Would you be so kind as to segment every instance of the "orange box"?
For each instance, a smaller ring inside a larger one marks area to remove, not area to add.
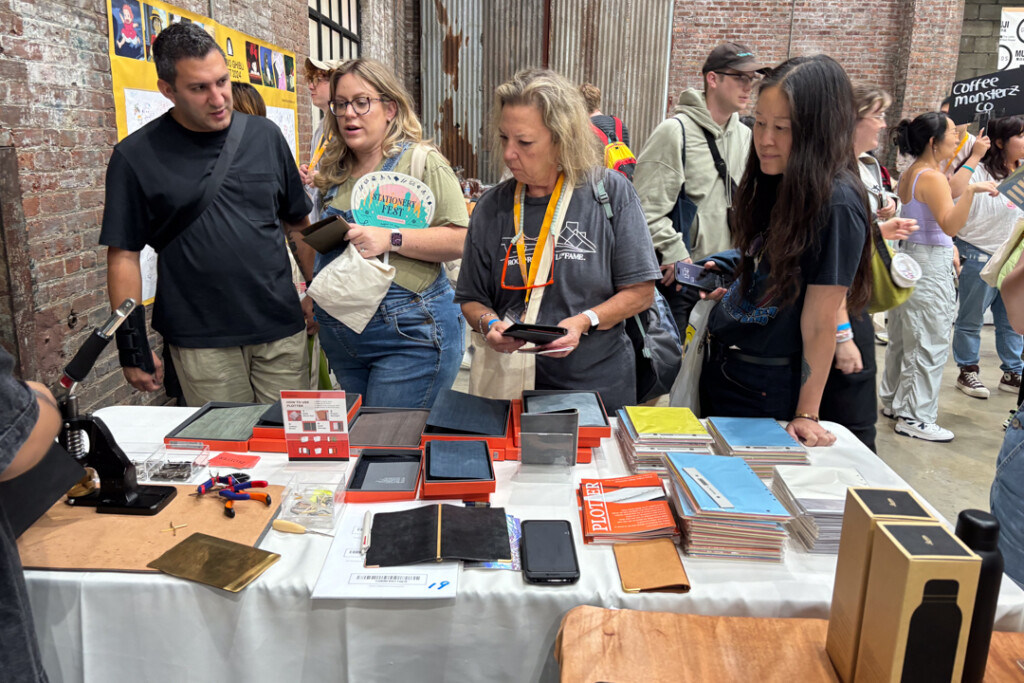
[[[221,408],[232,408],[253,406],[258,404],[248,403],[226,402],[208,402],[201,408],[167,434],[164,438],[164,445],[170,445],[185,446],[197,444],[207,444],[211,450],[248,451],[249,438],[237,441],[175,436],[192,423],[214,410]]]
[[[425,429],[421,446],[425,447],[428,442],[438,440],[456,440],[460,441],[469,440],[486,441],[491,452],[493,461],[500,461],[507,459],[506,450],[513,447],[512,415],[514,414],[514,409],[510,408],[509,417],[506,423],[504,433],[499,435],[454,434],[448,433],[429,433]],[[428,425],[427,430],[431,429]]]
[[[346,503],[366,503],[416,500],[419,494],[423,463],[423,452],[419,449],[375,449],[361,453],[351,468],[352,471],[346,484],[344,499]],[[372,476],[371,465],[378,464],[410,465],[414,462],[416,467],[406,467],[407,473],[401,473],[397,468],[389,472],[382,472],[382,480],[387,480],[387,489],[365,480],[366,475]],[[403,478],[396,489],[394,479]]]
[[[581,456],[584,448],[588,449],[599,446],[602,439],[611,437],[611,428],[607,412],[599,392],[595,391],[591,392],[552,390],[529,390],[523,392],[525,398],[531,395],[546,395],[564,393],[594,393],[601,408],[606,423],[602,426],[579,426],[577,445]],[[514,447],[520,447],[520,421],[519,416],[524,410],[524,401],[520,399],[514,399],[512,408],[514,435]],[[588,452],[585,457],[578,457],[578,462],[590,462],[591,456]]]
[[[255,437],[249,440],[247,451],[278,453],[287,453],[287,443],[283,437],[283,429],[281,430],[281,438],[267,438]]]
[[[420,500],[451,500],[454,498],[464,502],[483,503],[490,503],[490,493],[483,494],[461,495],[456,496],[446,495],[439,495],[433,496],[424,494],[421,489]]]
[[[468,496],[494,493],[496,489],[496,483],[493,466],[493,457],[488,459],[489,479],[459,480],[446,479],[442,480],[434,480],[429,478],[427,474],[428,470],[427,465],[430,455],[430,443],[426,443],[424,450],[424,464],[422,468],[422,493],[424,497],[439,498],[454,498],[469,500]]]

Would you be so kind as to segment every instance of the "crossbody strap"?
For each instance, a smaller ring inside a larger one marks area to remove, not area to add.
[[[717,173],[724,183],[728,207],[732,207],[732,197],[735,185],[728,173],[727,165],[721,156],[714,135],[705,128],[700,128],[707,142]]]
[[[199,201],[183,212],[175,214],[149,238],[149,244],[159,253],[182,234],[203,215],[221,189],[229,168],[244,134],[248,117],[235,112],[232,117],[238,117],[231,125],[226,139]]]
[[[597,181],[595,191],[596,196],[603,209],[608,220],[614,230],[614,212],[602,178]],[[643,349],[642,353],[646,358],[650,359],[652,355],[647,342],[647,333],[639,314],[634,314],[633,319],[636,324],[642,339]]]

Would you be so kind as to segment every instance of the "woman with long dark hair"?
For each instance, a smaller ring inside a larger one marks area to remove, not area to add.
[[[902,435],[937,442],[950,442],[955,434],[936,423],[942,371],[948,355],[956,302],[952,239],[964,226],[976,194],[998,194],[993,181],[969,184],[957,203],[953,202],[949,182],[940,169],[940,163],[952,156],[958,143],[955,124],[942,112],[927,112],[912,120],[905,119],[897,125],[895,138],[901,152],[913,156],[915,161],[900,178],[898,193],[902,204],[902,217],[917,219],[919,229],[898,245],[898,250],[911,256],[921,266],[922,274],[911,297],[903,304],[890,312],[888,326],[890,341],[886,351],[885,368],[879,391],[883,416],[897,419],[895,432]]]
[[[711,343],[701,378],[701,410],[710,415],[767,416],[790,421],[788,431],[809,446],[830,446],[836,438],[818,423],[820,401],[835,349],[837,312],[849,292],[849,305],[856,310],[868,301],[870,286],[867,200],[857,173],[852,145],[855,115],[851,83],[839,64],[825,55],[791,59],[774,69],[762,82],[755,111],[754,148],[734,202],[733,238],[742,255],[737,278],[713,313],[709,325]]]
[[[1024,214],[1016,205],[1002,197],[980,196],[973,202],[965,226],[954,239],[962,264],[959,281],[959,308],[954,330],[952,347],[954,358],[960,370],[956,387],[969,396],[988,398],[989,391],[979,378],[980,334],[985,311],[991,309],[995,325],[996,348],[1002,372],[998,388],[1016,395],[1020,389],[1024,339],[1011,328],[999,290],[988,286],[979,275],[987,259],[1009,238],[1014,227]],[[991,120],[986,131],[990,146],[975,169],[965,165],[971,174],[970,182],[1001,181],[1017,169],[1024,155],[1024,115]]]

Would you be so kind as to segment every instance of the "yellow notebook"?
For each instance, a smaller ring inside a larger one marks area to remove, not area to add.
[[[640,436],[666,435],[670,436],[681,435],[698,435],[707,436],[708,432],[690,409],[683,407],[660,407],[626,406],[625,410],[636,433]]]

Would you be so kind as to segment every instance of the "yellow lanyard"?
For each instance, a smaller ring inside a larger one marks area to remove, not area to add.
[[[327,145],[331,140],[333,136],[329,131],[327,134],[322,133],[321,138],[308,167],[311,173],[316,167],[325,150]]]
[[[525,194],[525,185],[517,182],[514,210],[514,217],[517,231],[513,239],[516,247],[519,260],[519,268],[525,284],[528,288],[525,295],[525,301],[529,302],[530,295],[536,278],[550,231],[553,218],[556,213],[561,200],[564,181],[564,174],[560,173],[553,192],[548,202],[541,229],[534,249],[532,253],[529,274],[527,274],[525,240],[522,210]]]
[[[951,157],[947,160],[944,172],[948,172],[948,171],[957,155],[958,155],[963,148],[969,136],[969,135],[966,131],[964,135]]]

